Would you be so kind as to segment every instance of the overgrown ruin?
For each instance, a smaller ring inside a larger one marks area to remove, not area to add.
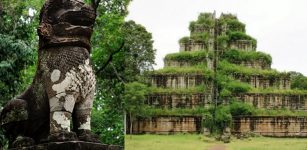
[[[242,134],[252,132],[262,135],[268,136],[285,137],[306,137],[306,115],[302,115],[307,107],[307,92],[296,90],[290,88],[290,74],[286,72],[279,72],[271,68],[272,59],[271,56],[262,52],[256,51],[257,41],[252,37],[246,34],[245,25],[238,20],[237,16],[230,14],[222,14],[218,19],[215,13],[201,13],[196,21],[192,21],[190,25],[190,36],[179,39],[180,49],[180,53],[169,54],[164,58],[165,68],[151,72],[149,76],[149,82],[151,86],[150,94],[148,94],[146,104],[156,109],[157,113],[153,113],[147,117],[139,117],[133,124],[133,133],[145,133],[168,134],[181,132],[194,133],[198,133],[204,130],[203,124],[209,118],[197,112],[203,108],[213,107],[219,105],[227,105],[233,101],[237,101],[249,104],[259,109],[278,111],[283,110],[290,110],[294,115],[276,114],[278,115],[268,114],[233,116],[232,129],[232,134]]]

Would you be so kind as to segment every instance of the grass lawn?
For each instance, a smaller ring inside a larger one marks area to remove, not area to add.
[[[192,135],[188,134],[186,135],[181,134],[177,135],[127,135],[125,139],[125,150],[210,150],[214,146],[218,145],[226,147],[226,150],[307,150],[307,138],[275,138],[259,137],[247,139],[242,140],[232,139],[231,143],[227,144],[220,142],[215,141],[213,138],[204,137],[200,135]]]

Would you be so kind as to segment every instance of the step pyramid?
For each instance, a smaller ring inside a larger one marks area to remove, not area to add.
[[[297,90],[291,89],[291,85],[290,74],[286,72],[280,72],[271,68],[272,59],[270,55],[256,50],[258,41],[246,33],[245,24],[239,21],[236,15],[223,13],[217,18],[215,13],[201,13],[196,21],[192,21],[189,27],[190,35],[179,40],[180,49],[178,53],[168,54],[164,59],[164,68],[151,72],[147,79],[151,86],[147,99],[146,104],[158,111],[147,118],[140,117],[133,122],[133,133],[148,133],[165,134],[185,132],[190,133],[199,133],[204,129],[203,125],[207,118],[201,113],[204,109],[219,105],[228,105],[234,101],[245,103],[251,105],[257,109],[276,111],[277,115],[266,114],[254,115],[242,115],[233,116],[232,126],[232,133],[237,134],[252,132],[267,136],[290,137],[298,136],[301,137],[307,136],[307,118],[304,111],[307,110],[307,91]],[[287,110],[292,111],[294,115],[290,115],[278,114],[278,110]]]

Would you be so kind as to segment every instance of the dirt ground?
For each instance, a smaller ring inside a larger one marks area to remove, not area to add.
[[[226,150],[226,147],[224,145],[218,144],[220,145],[216,145],[208,149],[211,150]]]

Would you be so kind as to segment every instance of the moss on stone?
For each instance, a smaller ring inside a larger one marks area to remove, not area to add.
[[[227,50],[220,56],[221,58],[233,63],[235,63],[245,61],[261,61],[267,64],[271,65],[272,61],[272,57],[268,54],[262,53],[264,52],[254,51],[238,51],[240,50],[230,49],[232,50]]]
[[[197,51],[187,51],[176,53],[169,54],[165,56],[164,60],[174,61],[183,62],[197,63],[202,62],[206,62],[207,57],[208,58],[212,59],[213,57],[213,53],[209,52],[206,50],[201,50]]]
[[[264,69],[250,68],[240,65],[232,64],[225,60],[221,61],[220,61],[218,65],[218,68],[220,72],[221,73],[234,76],[238,75],[243,76],[255,76],[253,75],[262,76],[260,77],[275,79],[285,77],[289,77],[289,74],[285,72],[279,72],[273,69]]]
[[[152,75],[203,75],[204,77],[204,78],[208,79],[213,77],[213,71],[208,69],[207,67],[202,65],[197,65],[199,66],[183,67],[165,67],[162,69],[156,70],[150,73]]]

